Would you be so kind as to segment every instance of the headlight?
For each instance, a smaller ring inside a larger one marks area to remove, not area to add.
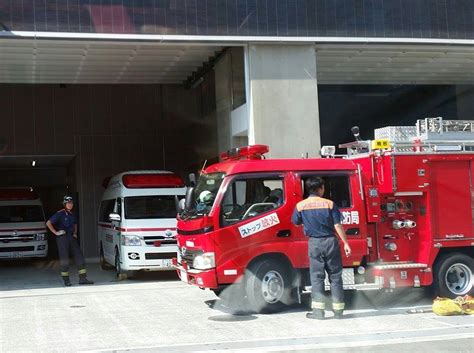
[[[123,235],[122,238],[122,245],[129,246],[140,246],[142,245],[141,241],[141,237],[134,235]]]
[[[215,254],[212,252],[207,252],[196,256],[193,261],[193,268],[197,269],[202,270],[210,269],[215,267]]]
[[[42,241],[46,240],[46,234],[35,234],[34,239],[37,241]]]

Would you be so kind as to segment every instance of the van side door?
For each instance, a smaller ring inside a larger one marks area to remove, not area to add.
[[[104,253],[104,256],[107,261],[112,264],[114,263],[114,236],[113,225],[109,217],[110,213],[114,212],[115,204],[115,199],[108,200],[102,200],[99,213],[99,227],[100,239]]]

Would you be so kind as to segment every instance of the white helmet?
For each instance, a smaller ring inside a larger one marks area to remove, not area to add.
[[[206,190],[201,192],[198,198],[199,200],[199,202],[207,204],[211,202],[213,198],[213,194],[210,191]]]

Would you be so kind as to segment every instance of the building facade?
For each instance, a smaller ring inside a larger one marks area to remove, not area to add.
[[[198,170],[206,160],[215,160],[219,151],[241,145],[262,143],[270,145],[271,157],[313,157],[318,155],[321,144],[337,144],[350,138],[349,127],[360,124],[362,133],[369,139],[374,127],[415,123],[416,119],[428,116],[441,116],[452,119],[474,119],[474,2],[467,0],[261,0],[59,0],[27,1],[3,0],[0,5],[0,100],[3,111],[0,117],[7,146],[0,159],[4,177],[0,179],[2,186],[28,183],[44,189],[45,198],[67,191],[75,192],[79,201],[82,236],[81,243],[88,257],[97,256],[95,225],[103,178],[128,169],[170,169],[183,174]],[[32,158],[43,162],[44,171],[29,172],[34,178],[18,177]],[[48,175],[68,175],[53,182]]]

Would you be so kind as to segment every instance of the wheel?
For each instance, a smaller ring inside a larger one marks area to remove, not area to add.
[[[121,267],[120,260],[120,254],[118,250],[119,249],[116,249],[115,254],[115,267],[116,277],[120,280],[125,279],[128,277],[126,271],[123,271]]]
[[[120,280],[129,279],[134,277],[137,271],[125,270],[124,271],[121,267],[120,260],[120,255],[118,250],[116,247],[115,256],[115,270],[117,279]]]
[[[212,289],[213,293],[218,297],[220,298],[222,293],[222,290],[220,289]]]
[[[102,270],[109,270],[113,267],[111,265],[107,263],[105,258],[103,248],[101,243],[100,250],[100,266]]]
[[[253,264],[246,270],[245,279],[245,292],[251,309],[258,313],[267,313],[280,311],[286,305],[293,303],[291,292],[292,294],[294,271],[276,260],[272,259],[268,259],[259,261]]]
[[[465,295],[473,292],[474,276],[474,259],[467,255],[459,253],[454,253],[442,258],[435,268],[434,278],[434,282],[436,293],[439,296],[452,298]]]

